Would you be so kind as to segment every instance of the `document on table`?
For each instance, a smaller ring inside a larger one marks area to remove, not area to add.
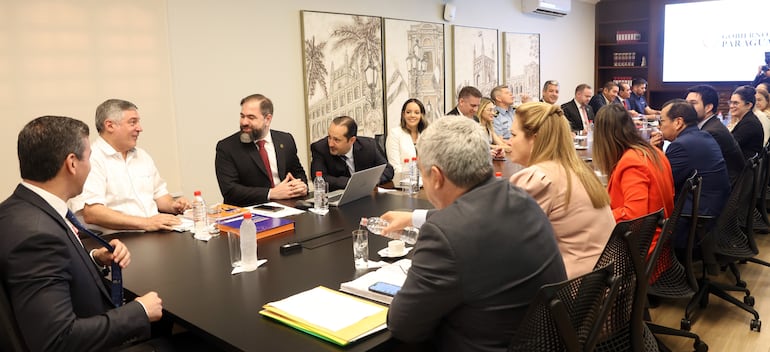
[[[388,308],[377,304],[324,287],[320,286],[313,289],[299,293],[282,300],[266,304],[260,314],[270,317],[300,330],[340,345],[345,345],[362,337],[385,328]]]
[[[387,265],[375,271],[370,272],[352,281],[341,283],[340,287],[340,291],[347,292],[359,296],[387,304],[392,302],[393,297],[379,293],[370,291],[369,287],[377,282],[383,282],[402,287],[406,279],[407,273],[411,265],[411,259],[402,259],[393,263]]]

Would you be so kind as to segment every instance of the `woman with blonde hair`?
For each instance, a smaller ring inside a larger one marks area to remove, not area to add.
[[[591,271],[602,252],[615,224],[610,207],[610,200],[606,191],[593,171],[576,153],[568,120],[559,106],[540,102],[524,103],[516,109],[511,130],[512,134],[508,144],[511,148],[510,160],[527,167],[513,175],[509,182],[526,190],[538,203],[551,221],[569,278],[573,278]]]
[[[487,98],[482,98],[478,109],[476,115],[479,120],[479,124],[482,126],[489,137],[490,148],[490,152],[493,157],[498,158],[504,157],[504,153],[510,152],[510,148],[506,145],[504,140],[500,136],[495,133],[493,122],[498,113],[495,105],[493,101]]]
[[[670,217],[674,204],[674,184],[672,170],[668,160],[661,150],[653,146],[641,137],[630,115],[621,105],[611,104],[600,109],[595,117],[594,126],[593,160],[600,171],[609,176],[607,188],[610,198],[610,204],[614,218],[618,222],[637,218],[664,209],[665,218]],[[650,253],[655,248],[660,232],[658,228],[650,247]]]

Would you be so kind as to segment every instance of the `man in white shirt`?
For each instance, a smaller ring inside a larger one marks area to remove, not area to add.
[[[136,105],[124,100],[110,99],[97,106],[95,122],[99,136],[92,145],[93,151],[90,158],[92,168],[84,186],[83,193],[69,201],[69,206],[73,212],[79,213],[87,224],[106,233],[131,230],[155,231],[170,230],[181,222],[174,214],[180,214],[189,207],[188,201],[182,197],[175,199],[168,192],[165,181],[161,178],[153,160],[147,152],[136,146],[139,134],[143,131]]]

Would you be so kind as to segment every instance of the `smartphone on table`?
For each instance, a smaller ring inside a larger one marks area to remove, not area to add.
[[[369,290],[373,292],[383,294],[392,297],[402,288],[396,285],[384,282],[377,282],[370,286]]]
[[[253,208],[256,210],[258,210],[272,212],[277,212],[282,210],[284,208],[279,206],[275,206],[263,204],[262,205],[258,205]]]

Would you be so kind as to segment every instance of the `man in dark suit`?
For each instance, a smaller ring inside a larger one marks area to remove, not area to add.
[[[719,145],[723,158],[725,162],[731,185],[735,181],[738,176],[745,166],[745,160],[738,144],[730,132],[719,119],[715,116],[715,110],[719,103],[718,93],[712,86],[706,85],[697,85],[688,89],[688,93],[685,100],[692,105],[696,112],[699,121],[698,126],[701,130],[709,133]]]
[[[587,84],[580,84],[576,87],[574,99],[561,105],[566,117],[570,123],[571,130],[574,132],[584,132],[588,126],[589,127],[594,118],[594,112],[588,103],[593,95],[592,87]]]
[[[263,203],[273,200],[301,197],[307,195],[307,177],[304,169],[298,158],[296,144],[291,134],[270,129],[273,113],[273,105],[270,99],[260,94],[254,94],[241,99],[240,126],[241,130],[218,142],[216,147],[215,170],[221,192],[225,203],[240,206],[245,206]]]
[[[589,104],[595,113],[599,111],[600,108],[608,104],[615,103],[623,105],[618,96],[619,88],[618,84],[613,81],[608,81],[610,82],[605,83],[600,94],[595,95],[590,99]]]
[[[727,171],[720,147],[709,133],[699,130],[697,126],[698,120],[696,110],[683,99],[675,99],[665,103],[661,112],[660,130],[663,138],[671,142],[666,150],[666,154],[671,166],[676,193],[678,195],[686,180],[697,170],[698,175],[702,177],[702,184],[699,208],[699,214],[716,217],[720,215],[730,193],[730,185]],[[678,247],[682,247],[686,244],[687,226],[678,226],[675,242]],[[689,214],[692,209],[692,199],[687,199],[682,214]]]
[[[387,164],[380,178],[380,184],[390,181],[394,175],[394,170],[377,146],[376,142],[371,137],[357,137],[357,124],[351,117],[341,116],[332,120],[327,137],[314,142],[311,146],[312,159],[311,164],[311,172],[321,171],[330,191],[341,189],[345,188],[352,173],[383,164]]]
[[[0,268],[3,288],[7,293],[23,340],[31,351],[102,351],[119,346],[130,340],[145,338],[150,336],[150,322],[160,320],[162,313],[162,303],[156,292],[150,292],[124,305],[116,307],[97,267],[115,263],[124,268],[130,263],[130,254],[124,244],[115,238],[109,242],[115,248],[112,254],[102,247],[88,252],[77,237],[75,227],[65,217],[68,212],[66,201],[80,193],[90,169],[89,128],[83,122],[65,117],[44,116],[31,121],[20,131],[18,139],[18,152],[22,182],[10,197],[0,204],[0,228],[4,229],[0,241]]]
[[[416,243],[412,263],[403,286],[393,299],[388,314],[388,327],[395,338],[408,342],[426,342],[435,351],[506,351],[513,334],[540,286],[566,280],[565,268],[549,220],[535,201],[521,189],[494,178],[486,134],[475,124],[464,118],[446,117],[431,124],[421,135],[418,147],[418,164],[427,197],[437,210],[429,212],[426,222],[420,226],[420,235]],[[391,220],[390,214],[398,213],[410,219],[411,213],[389,212],[382,217]]]
[[[458,104],[446,114],[453,116],[464,116],[472,119],[477,122],[479,122],[478,117],[476,117],[476,113],[479,107],[482,94],[477,88],[471,86],[467,86],[462,88],[458,94]]]

